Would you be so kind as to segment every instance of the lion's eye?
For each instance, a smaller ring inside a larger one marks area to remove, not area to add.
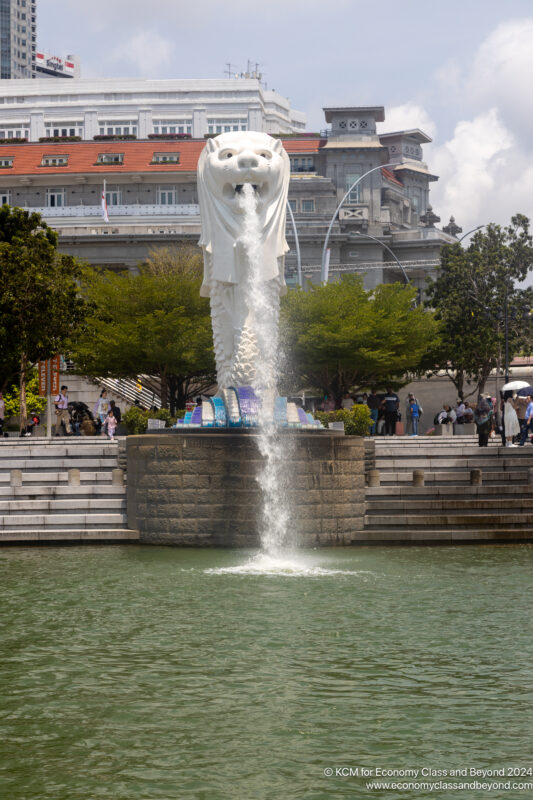
[[[219,157],[221,159],[227,159],[232,158],[235,154],[235,152],[231,150],[224,150],[220,152]]]
[[[268,151],[262,151],[260,154],[260,156],[268,160],[269,159],[270,159],[272,154]]]

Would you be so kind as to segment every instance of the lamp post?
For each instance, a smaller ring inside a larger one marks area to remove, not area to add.
[[[335,220],[340,210],[346,199],[358,184],[366,177],[370,174],[378,170],[391,166],[397,166],[397,162],[387,162],[389,163],[379,165],[370,169],[353,182],[353,183],[346,192],[337,207],[330,222],[324,243],[322,256],[321,279],[322,284],[326,281],[326,273],[327,253],[328,243]]]
[[[295,242],[297,261],[297,265],[298,285],[302,288],[302,280],[301,257],[299,243],[299,239],[292,209],[288,200],[287,201],[287,207],[291,221],[295,238]]]
[[[470,230],[458,239],[458,242],[460,242],[465,238],[476,231],[486,227],[486,224],[482,224]]]
[[[383,242],[377,238],[367,233],[362,233],[355,231],[352,235],[370,239],[376,242],[386,249],[400,268],[403,274],[406,284],[410,284],[410,280],[405,271],[403,266],[390,247]]]

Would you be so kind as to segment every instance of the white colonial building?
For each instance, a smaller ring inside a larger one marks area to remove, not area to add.
[[[148,79],[114,79],[73,79],[66,81],[52,81],[44,79],[0,80],[0,138],[24,138],[34,143],[42,137],[78,136],[87,141],[102,135],[132,135],[142,140],[153,134],[188,134],[197,140],[208,134],[236,130],[256,130],[271,133],[299,133],[306,129],[306,115],[292,108],[289,101],[277,92],[266,90],[257,78],[149,80]]]

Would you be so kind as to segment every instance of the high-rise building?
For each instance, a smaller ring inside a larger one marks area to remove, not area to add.
[[[35,77],[36,33],[36,3],[29,0],[0,0],[0,79],[26,79]]]

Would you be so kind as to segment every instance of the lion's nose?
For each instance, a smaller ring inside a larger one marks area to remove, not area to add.
[[[257,167],[259,163],[258,159],[256,155],[252,153],[245,153],[240,154],[237,161],[239,167],[244,168],[253,168]]]

